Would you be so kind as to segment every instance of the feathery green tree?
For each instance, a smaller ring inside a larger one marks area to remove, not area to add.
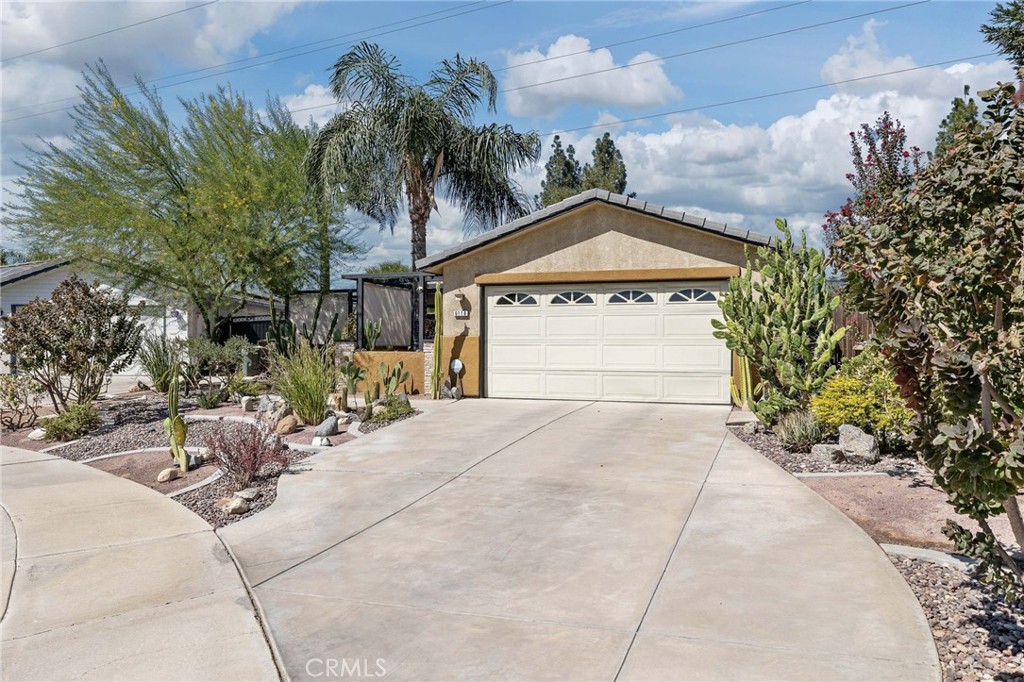
[[[969,86],[965,85],[963,97],[957,97],[952,101],[950,113],[941,121],[936,140],[936,144],[933,156],[938,158],[944,155],[953,145],[958,135],[971,135],[980,132],[983,128],[978,116],[977,104],[969,95]]]
[[[563,149],[560,136],[555,135],[551,147],[551,155],[545,165],[546,177],[541,183],[542,193],[534,199],[539,209],[566,199],[580,192],[583,184],[583,179],[581,167],[575,156],[575,148],[571,144]]]
[[[1007,56],[1015,68],[1019,69],[1024,68],[1024,0],[1012,0],[1005,3],[997,3],[996,7],[990,13],[991,23],[982,25],[981,31],[987,42],[999,48],[1001,52]]]

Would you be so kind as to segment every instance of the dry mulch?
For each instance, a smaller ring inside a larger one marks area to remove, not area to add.
[[[943,678],[946,682],[993,680],[1024,682],[1024,609],[1010,605],[989,589],[959,569],[917,559],[890,557],[917,597],[931,626],[942,668]]]
[[[913,474],[918,462],[911,456],[883,455],[878,463],[871,465],[858,464],[847,462],[825,462],[811,457],[809,453],[790,452],[771,431],[760,429],[753,434],[740,427],[733,427],[732,431],[738,438],[791,474],[814,473],[867,472],[878,472],[898,475]]]
[[[185,473],[179,473],[179,477],[164,483],[158,483],[156,479],[159,473],[165,469],[177,466],[168,451],[136,453],[89,462],[87,465],[122,478],[126,478],[164,494],[168,494],[200,482],[216,472],[218,468],[211,463],[206,463]]]

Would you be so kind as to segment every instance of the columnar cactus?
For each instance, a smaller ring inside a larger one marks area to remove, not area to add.
[[[184,446],[187,434],[187,425],[178,413],[179,381],[180,367],[176,362],[172,369],[168,392],[168,417],[164,420],[163,425],[170,441],[171,453],[183,472],[188,472],[188,456]]]

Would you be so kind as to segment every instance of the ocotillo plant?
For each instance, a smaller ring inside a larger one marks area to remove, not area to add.
[[[172,369],[168,391],[168,417],[164,420],[163,425],[170,441],[171,453],[183,472],[188,472],[188,456],[184,446],[187,435],[187,425],[178,413],[180,367],[176,362]]]

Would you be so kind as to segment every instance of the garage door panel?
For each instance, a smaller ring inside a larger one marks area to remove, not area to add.
[[[665,375],[663,382],[663,396],[665,400],[677,402],[725,402],[729,400],[730,393],[729,386],[729,377],[725,377],[713,375]]]
[[[664,316],[664,337],[698,337],[709,338],[714,330],[712,320],[721,318],[720,314],[706,314],[698,313],[686,314],[675,313]]]
[[[609,312],[603,316],[603,331],[605,337],[620,337],[649,338],[658,336],[658,328],[659,314],[640,314],[626,315]]]
[[[619,400],[642,400],[657,399],[661,397],[660,385],[661,377],[656,374],[622,373],[609,374],[602,375],[602,397],[606,399]]]
[[[504,397],[539,397],[544,395],[543,386],[543,375],[538,372],[530,372],[522,371],[518,372],[500,371],[489,372],[489,389],[494,395]]]
[[[544,363],[545,368],[555,370],[563,368],[592,368],[600,362],[600,346],[596,344],[551,344],[543,347]]]
[[[670,370],[711,371],[730,370],[731,356],[728,350],[720,345],[702,344],[670,344],[666,343],[663,347],[663,368]]]
[[[721,316],[716,303],[705,303],[679,297],[672,302],[673,293],[699,287],[717,293],[722,290],[722,282],[643,284],[604,283],[572,286],[593,299],[593,303],[579,304],[580,296],[560,297],[565,285],[533,285],[526,287],[488,287],[486,291],[485,354],[487,396],[516,398],[548,398],[728,404],[731,355],[721,340],[714,338],[711,321]],[[498,298],[511,292],[537,300],[541,305],[496,305]],[[609,302],[619,291],[630,294],[617,297],[628,302]],[[633,290],[650,295],[637,297]]]
[[[545,319],[545,327],[547,338],[580,338],[595,337],[599,334],[600,324],[600,319],[598,315],[590,314],[582,314],[578,315],[547,315]]]
[[[660,346],[656,345],[628,344],[604,344],[602,356],[604,366],[610,368],[625,368],[649,370],[655,370],[659,369]]]
[[[594,373],[578,373],[574,374],[549,372],[545,377],[546,397],[591,399],[600,392],[600,377]]]
[[[495,316],[489,320],[489,330],[494,338],[523,337],[539,337],[542,332],[542,319],[539,309],[531,307],[530,311],[535,313],[531,316],[525,315],[513,316],[507,315]]]
[[[502,343],[494,345],[492,349],[491,360],[495,368],[508,367],[537,367],[542,365],[542,347],[535,344],[506,344]]]

